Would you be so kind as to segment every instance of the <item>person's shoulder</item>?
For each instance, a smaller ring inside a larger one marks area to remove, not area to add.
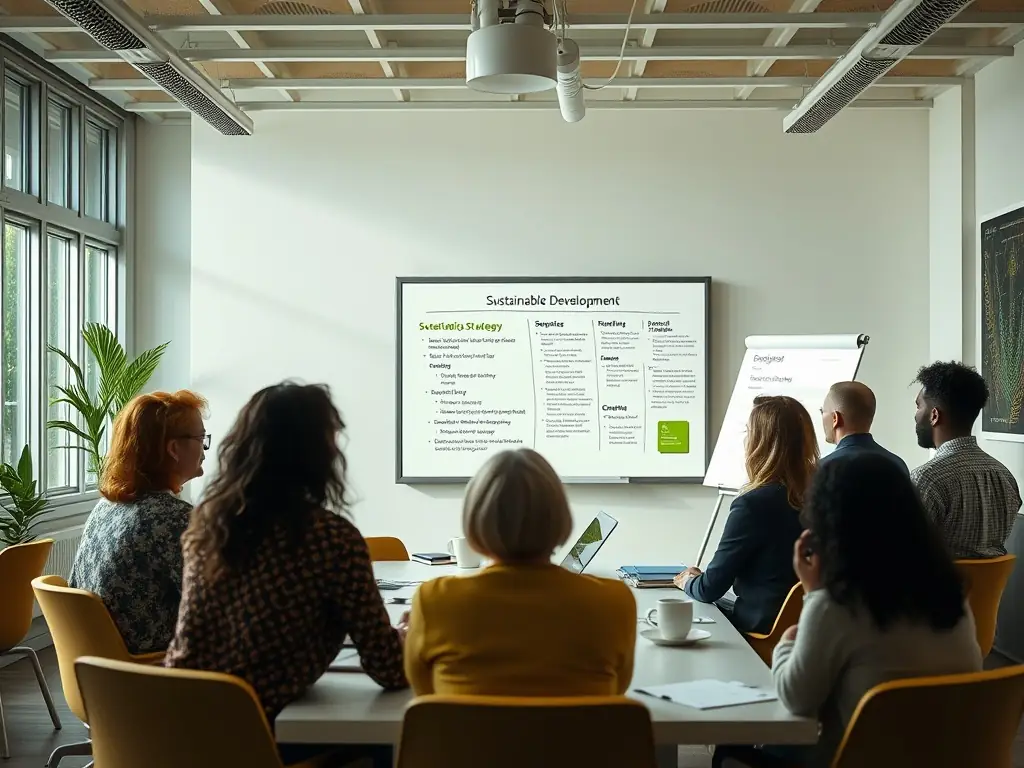
[[[730,507],[732,514],[741,513],[753,513],[757,510],[769,507],[790,508],[787,489],[782,483],[770,483],[743,492],[734,499]]]
[[[134,508],[144,513],[152,512],[165,513],[191,513],[193,506],[190,502],[169,492],[155,492],[140,496],[134,503],[123,505],[127,508]]]
[[[312,514],[311,532],[314,537],[334,546],[341,546],[368,550],[368,546],[360,531],[348,517],[318,507]]]
[[[635,600],[631,589],[621,580],[585,574],[569,574],[580,584],[582,589],[586,589],[594,595],[605,601],[616,601],[635,605]]]
[[[911,470],[911,479],[917,484],[925,483],[933,481],[942,468],[941,463],[941,457],[934,457]]]

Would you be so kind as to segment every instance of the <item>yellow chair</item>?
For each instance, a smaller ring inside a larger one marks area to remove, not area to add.
[[[773,652],[783,633],[789,628],[797,624],[802,610],[803,601],[802,586],[798,582],[790,591],[779,613],[771,630],[767,634],[755,633],[746,633],[745,638],[750,646],[769,667],[772,665]]]
[[[47,575],[35,579],[30,583],[48,626],[57,656],[64,695],[70,709],[88,727],[89,723],[80,695],[74,669],[75,660],[82,656],[95,656],[140,664],[154,664],[162,661],[164,653],[133,655],[129,653],[117,627],[102,601],[97,595],[87,591],[68,587],[66,581],[59,576]],[[91,754],[91,743],[86,741],[56,747],[46,764],[46,768],[54,768],[64,756]]]
[[[369,550],[371,561],[375,562],[386,561],[409,561],[410,557],[407,549],[403,542],[399,539],[394,537],[367,537],[366,540]]]
[[[25,656],[30,660],[51,720],[55,729],[61,729],[61,723],[55,708],[36,653],[31,647],[18,645],[25,637],[31,625],[34,605],[34,600],[31,581],[42,573],[53,544],[53,539],[42,539],[30,543],[8,546],[0,552],[0,656],[11,655]],[[5,759],[10,757],[2,704],[0,700],[0,755]]]
[[[77,682],[89,719],[96,765],[106,768],[223,768],[234,766],[249,768],[282,768],[274,737],[254,691],[244,680],[225,674],[148,666],[111,659],[82,656],[74,664]],[[297,764],[305,768],[328,765],[336,756],[328,753],[315,759]]]
[[[860,701],[833,762],[833,768],[905,768],[909,766],[925,766],[931,768],[1012,768],[1013,746],[1024,709],[1024,665],[977,673],[919,678],[888,682],[872,688]]]
[[[1007,582],[1015,564],[1016,556],[1007,554],[996,558],[982,559],[956,560],[956,566],[966,582],[968,602],[974,616],[978,641],[983,657],[989,655],[994,642],[1000,601]]]
[[[397,768],[522,768],[528,766],[582,765],[588,768],[654,768],[656,761],[650,714],[642,703],[623,697],[574,697],[570,698],[459,696],[430,695],[416,698],[405,711]]]

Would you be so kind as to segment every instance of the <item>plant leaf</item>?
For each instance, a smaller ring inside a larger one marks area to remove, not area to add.
[[[119,413],[129,401],[139,393],[155,372],[169,344],[165,343],[142,353],[126,367],[116,385],[116,394],[113,400],[115,413]]]

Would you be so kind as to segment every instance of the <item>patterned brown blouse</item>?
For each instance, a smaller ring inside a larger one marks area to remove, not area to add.
[[[229,673],[247,680],[255,689],[271,722],[286,705],[301,696],[326,670],[341,649],[346,633],[358,649],[364,671],[385,689],[406,688],[401,640],[391,624],[376,583],[366,542],[350,520],[320,510],[297,550],[280,538],[271,537],[244,573],[231,573],[210,584],[204,576],[201,559],[192,545],[184,544],[183,590],[176,632],[166,655],[165,666]]]

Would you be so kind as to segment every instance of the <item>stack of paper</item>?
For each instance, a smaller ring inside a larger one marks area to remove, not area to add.
[[[635,588],[657,588],[672,587],[674,577],[686,569],[686,565],[669,565],[665,566],[645,565],[625,565],[617,569],[617,573],[626,584]]]
[[[702,710],[742,705],[777,700],[774,690],[753,687],[737,681],[726,682],[717,680],[699,680],[689,682],[636,688],[636,692]]]

